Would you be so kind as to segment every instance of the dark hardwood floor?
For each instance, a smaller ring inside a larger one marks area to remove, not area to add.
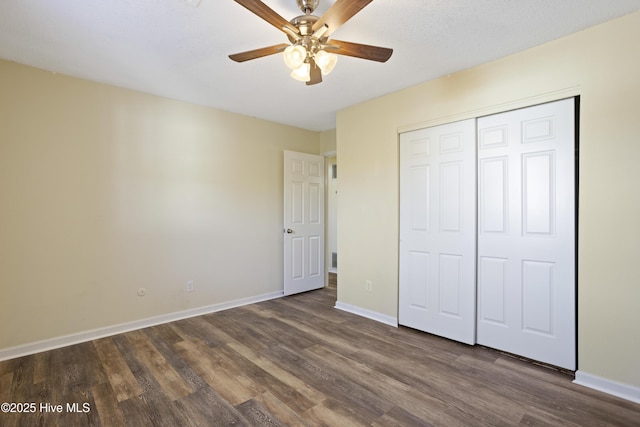
[[[636,426],[640,425],[640,405],[572,384],[572,376],[512,358],[487,348],[467,346],[405,328],[394,328],[334,309],[336,288],[325,289],[166,324],[0,363],[0,402],[35,403],[34,413],[0,413],[0,426],[210,426],[243,425],[257,426],[350,425],[403,426],[435,425],[440,426]]]

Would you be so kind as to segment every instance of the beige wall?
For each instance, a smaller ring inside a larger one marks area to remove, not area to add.
[[[280,291],[283,285],[282,232],[283,149],[320,153],[319,133],[307,131],[51,73],[0,60],[0,350],[40,340],[232,300]],[[195,293],[185,293],[186,280],[195,280]],[[142,286],[148,290],[146,296],[138,297],[135,291]]]
[[[393,317],[397,316],[398,286],[398,132],[482,115],[575,95],[581,95],[580,186],[579,201],[578,370],[614,381],[640,387],[640,253],[638,241],[640,237],[640,166],[640,60],[637,43],[640,38],[640,16],[639,12],[542,46],[343,110],[337,116],[337,153],[340,160],[340,175],[338,247],[340,271],[339,301]],[[365,280],[373,280],[373,292],[365,292]]]
[[[337,144],[336,135],[336,129],[333,129],[321,132],[319,136],[320,138],[320,153],[328,153],[336,151],[336,142]]]

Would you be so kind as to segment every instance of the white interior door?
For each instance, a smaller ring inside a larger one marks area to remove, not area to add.
[[[576,368],[575,214],[575,162],[574,100],[570,99],[478,119],[478,314],[477,339],[478,343],[572,370]]]
[[[288,295],[320,288],[324,286],[324,157],[310,154],[288,151],[284,151],[284,294]]]
[[[475,119],[400,134],[400,223],[399,324],[470,344],[475,344],[476,287],[475,283],[476,239],[476,186]]]

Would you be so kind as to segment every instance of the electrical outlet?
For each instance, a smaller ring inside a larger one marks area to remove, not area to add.
[[[372,291],[373,285],[371,280],[366,280],[365,283],[365,289],[370,292]]]
[[[186,291],[189,292],[193,292],[194,290],[194,281],[192,280],[190,280],[186,282]]]

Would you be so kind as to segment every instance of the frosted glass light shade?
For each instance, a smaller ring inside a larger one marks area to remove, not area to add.
[[[303,64],[294,70],[292,71],[291,76],[295,79],[300,81],[307,82],[310,80],[310,64],[308,63],[303,63]]]
[[[318,66],[321,70],[324,75],[328,75],[332,71],[335,66],[337,62],[337,55],[321,50],[315,54],[315,61]]]
[[[294,70],[300,67],[304,62],[306,58],[307,54],[306,49],[299,45],[291,45],[286,48],[283,54],[284,61],[288,67]]]

